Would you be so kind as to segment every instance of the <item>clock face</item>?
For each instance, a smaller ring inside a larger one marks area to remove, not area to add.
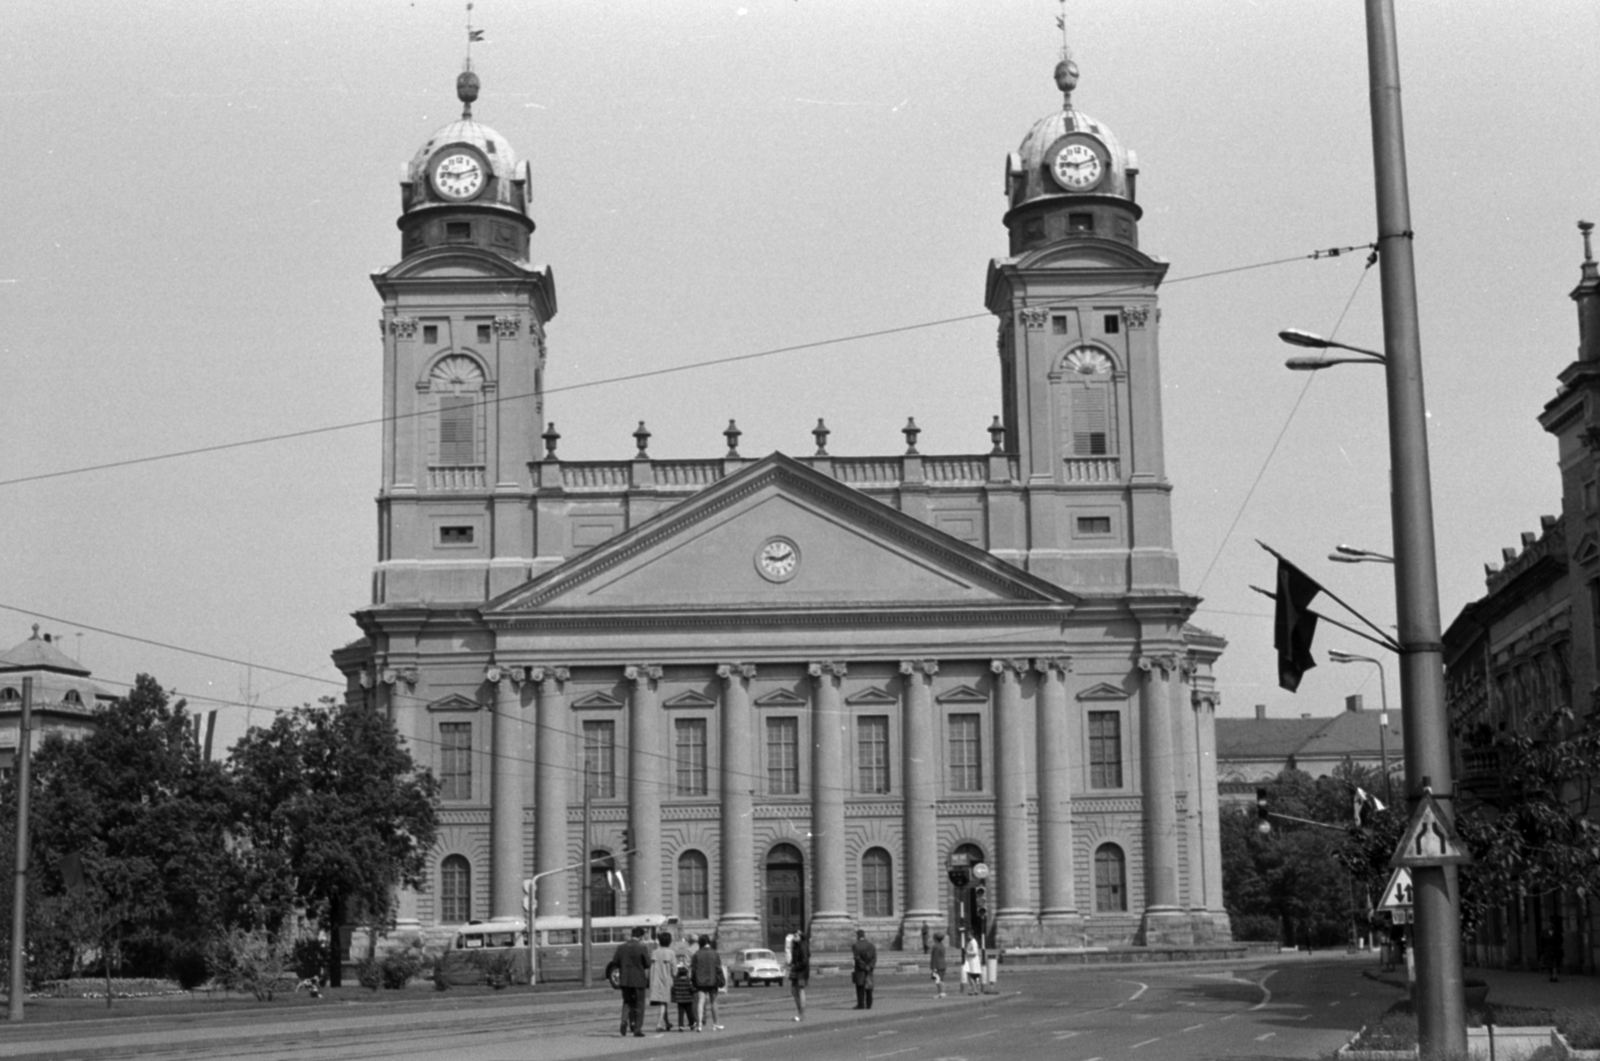
[[[435,162],[432,172],[432,184],[439,194],[449,199],[462,200],[470,199],[483,190],[486,180],[483,163],[474,155],[463,151],[458,151],[444,155]]]
[[[786,538],[776,537],[768,540],[758,549],[756,556],[756,566],[759,573],[770,581],[779,582],[786,581],[794,576],[797,570],[800,558],[797,546]]]
[[[1105,164],[1101,152],[1084,139],[1068,141],[1052,150],[1049,162],[1049,171],[1057,184],[1068,191],[1085,191],[1097,185],[1105,174]]]

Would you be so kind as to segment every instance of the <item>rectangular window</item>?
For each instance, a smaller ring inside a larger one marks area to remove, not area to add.
[[[1118,314],[1105,314],[1103,320],[1103,330],[1105,334],[1118,334],[1120,331],[1120,318]]]
[[[1102,517],[1078,517],[1076,522],[1078,536],[1092,536],[1109,535],[1111,531],[1111,520],[1109,516]]]
[[[1091,771],[1090,788],[1119,788],[1123,787],[1120,730],[1120,713],[1113,711],[1092,711],[1088,713],[1090,765]]]
[[[890,775],[889,771],[888,716],[866,716],[857,719],[857,742],[858,754],[857,791],[861,793],[880,794],[889,792]]]
[[[611,721],[585,721],[583,725],[584,747],[584,763],[593,796],[599,798],[613,798],[616,794],[615,759],[615,723]]]
[[[1052,334],[1063,335],[1067,334],[1068,326],[1067,317],[1064,315],[1053,315],[1051,318]]]
[[[709,915],[708,862],[697,852],[689,852],[678,861],[678,917],[682,920],[705,920]]]
[[[1107,391],[1102,387],[1075,387],[1071,392],[1071,415],[1074,456],[1092,456],[1108,454],[1109,414],[1107,406]]]
[[[1073,233],[1092,233],[1094,229],[1094,216],[1089,213],[1069,213],[1068,218],[1068,232]]]
[[[980,719],[979,714],[951,714],[948,720],[949,748],[950,790],[958,792],[974,792],[982,790]]]
[[[476,452],[474,434],[475,419],[474,398],[458,396],[444,396],[440,398],[438,454],[440,465],[465,465],[475,463]]]
[[[862,876],[862,916],[872,918],[885,918],[893,916],[893,888],[890,858],[882,848],[874,848],[864,856],[861,864]]]
[[[676,770],[675,791],[677,795],[692,796],[702,796],[707,794],[706,744],[707,740],[707,724],[705,719],[678,719],[675,724],[675,754]]]
[[[474,526],[440,526],[439,531],[439,541],[441,545],[463,545],[472,544],[474,540]]]
[[[446,240],[453,242],[466,242],[471,240],[472,236],[471,224],[467,222],[446,222]]]
[[[792,795],[799,793],[798,760],[798,718],[774,718],[767,720],[766,730],[768,795]]]
[[[477,334],[477,339],[480,344],[488,344],[491,340],[491,326],[488,324],[478,324],[476,328]]]
[[[438,329],[437,325],[423,325],[423,339],[426,344],[438,344]]]
[[[439,731],[440,739],[439,762],[440,798],[446,800],[468,800],[472,798],[471,741],[471,723],[463,722],[440,723]]]

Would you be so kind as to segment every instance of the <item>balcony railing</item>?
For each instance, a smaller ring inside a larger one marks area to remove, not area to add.
[[[481,490],[486,488],[485,468],[481,465],[448,465],[446,466],[430,466],[428,470],[428,489],[433,490]]]

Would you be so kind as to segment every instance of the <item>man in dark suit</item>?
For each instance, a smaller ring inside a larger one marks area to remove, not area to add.
[[[853,967],[852,979],[856,990],[857,1002],[855,1009],[872,1009],[875,967],[877,959],[876,947],[866,936],[864,930],[857,929],[857,938],[852,947]]]
[[[651,952],[643,940],[646,930],[642,927],[634,927],[631,938],[618,945],[613,960],[619,968],[619,982],[627,1018],[623,1034],[631,1033],[636,1037],[645,1037],[642,1030],[644,1006],[650,983]]]

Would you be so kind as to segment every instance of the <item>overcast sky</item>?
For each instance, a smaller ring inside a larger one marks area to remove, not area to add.
[[[1006,252],[1002,165],[1034,120],[1060,106],[1051,76],[1059,45],[1052,0],[477,2],[478,119],[501,131],[533,165],[536,262],[553,265],[561,310],[549,329],[548,410],[568,459],[625,459],[642,418],[656,458],[714,456],[729,418],[739,421],[744,454],[809,453],[818,416],[837,455],[900,453],[906,416],[921,424],[923,453],[982,453],[1000,394],[991,318],[636,382],[605,385],[614,376],[981,312],[987,261]],[[368,275],[397,259],[400,164],[460,109],[452,90],[463,52],[465,5],[424,0],[212,3],[11,0],[0,7],[1,343],[6,379],[0,481],[379,417],[380,303]],[[1362,6],[1353,0],[1068,0],[1067,21],[1083,80],[1074,100],[1140,155],[1141,246],[1172,263],[1161,297],[1165,433],[1184,588],[1205,598],[1195,621],[1231,642],[1219,670],[1226,714],[1331,714],[1354,691],[1378,700],[1373,668],[1323,664],[1292,697],[1277,690],[1268,602],[1246,588],[1273,579],[1263,538],[1383,624],[1394,620],[1389,569],[1325,562],[1338,541],[1388,550],[1387,453],[1381,372],[1355,367],[1309,376],[1285,371],[1277,330],[1290,325],[1380,347],[1379,278],[1358,253],[1313,262],[1310,252],[1375,237]],[[1600,94],[1600,6],[1589,0],[1400,2],[1399,34],[1445,623],[1483,591],[1483,566],[1561,507],[1554,444],[1534,420],[1575,351],[1580,219],[1600,215],[1600,144],[1588,116]],[[143,671],[221,713],[224,743],[243,729],[247,687],[260,713],[339,690],[329,651],[359,635],[348,614],[370,600],[380,430],[366,427],[0,487],[0,645],[22,641],[37,620],[112,689]],[[90,626],[258,665],[258,670],[126,640]],[[1325,627],[1315,648],[1368,649]]]

